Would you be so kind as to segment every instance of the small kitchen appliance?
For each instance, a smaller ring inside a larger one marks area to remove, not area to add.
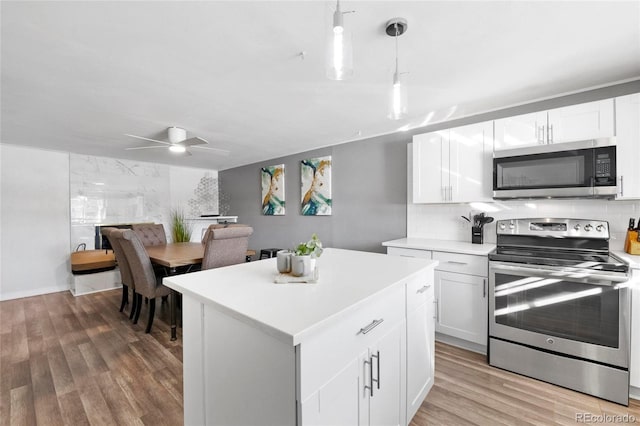
[[[494,366],[586,393],[628,406],[629,387],[630,309],[629,266],[609,251],[609,226],[607,222],[596,220],[540,218],[503,220],[497,222],[497,248],[489,254],[489,363]]]

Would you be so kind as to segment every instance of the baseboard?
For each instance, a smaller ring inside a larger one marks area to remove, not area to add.
[[[464,349],[485,355],[487,354],[487,346],[478,344],[454,337],[436,332],[435,336],[435,340],[444,343]]]
[[[68,286],[62,287],[54,286],[52,287],[47,287],[28,290],[22,291],[18,291],[0,294],[0,301],[4,301],[17,299],[36,296],[64,291],[68,291]]]
[[[632,386],[630,386],[629,393],[630,398],[637,399],[635,400],[640,400],[640,388]]]

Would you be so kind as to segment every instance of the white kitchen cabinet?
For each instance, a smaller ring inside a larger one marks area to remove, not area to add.
[[[510,149],[519,147],[536,145],[544,143],[545,131],[547,123],[547,114],[545,110],[542,112],[536,112],[494,120],[494,150]]]
[[[413,203],[458,203],[476,201],[485,201],[491,199],[491,179],[489,179],[491,167],[491,157],[493,150],[493,122],[485,122],[414,136],[413,143]]]
[[[630,385],[640,390],[640,268],[632,270],[632,275],[634,282],[632,289],[631,339],[630,360]]]
[[[636,199],[640,198],[640,166],[639,162],[640,156],[640,93],[629,95],[616,98],[616,141],[617,145],[616,156],[616,172],[618,179],[618,191],[616,199]]]
[[[495,120],[495,139],[494,150],[508,149],[525,146],[569,142],[599,138],[606,138],[615,136],[614,116],[614,102],[612,98],[603,100],[585,103]]]
[[[406,418],[410,421],[418,410],[434,383],[435,363],[434,343],[435,335],[435,308],[433,280],[423,278],[407,283],[407,318],[406,322],[407,338],[407,375],[407,392],[406,399],[407,413]]]
[[[436,319],[435,331],[454,337],[482,345],[487,345],[487,299],[486,295],[487,285],[487,278],[471,275],[440,271],[436,270],[435,275]]]

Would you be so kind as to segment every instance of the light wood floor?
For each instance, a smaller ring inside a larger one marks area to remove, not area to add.
[[[152,334],[145,335],[146,307],[137,326],[133,326],[126,315],[118,312],[120,291],[109,291],[75,298],[67,292],[0,302],[0,425],[80,425],[84,424],[103,425],[117,424],[182,425],[182,350],[180,329],[177,342],[169,341],[168,306],[159,304]],[[434,387],[410,425],[458,425],[575,424],[577,413],[633,415],[640,426],[640,401],[633,401],[628,408],[490,367],[483,356],[439,343],[436,347],[436,377]]]

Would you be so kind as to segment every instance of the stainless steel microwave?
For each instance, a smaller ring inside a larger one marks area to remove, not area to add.
[[[576,142],[546,145],[539,145],[495,152],[493,162],[493,199],[540,198],[614,198],[617,192],[616,163],[616,151],[615,138],[608,138]]]

